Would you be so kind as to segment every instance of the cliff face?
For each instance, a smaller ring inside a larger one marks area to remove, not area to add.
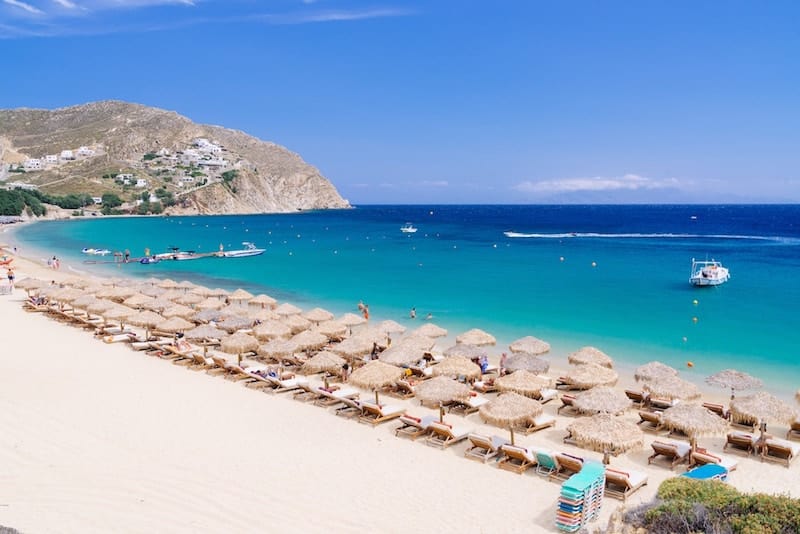
[[[288,212],[304,209],[325,209],[350,207],[330,182],[314,167],[304,162],[300,156],[276,144],[259,140],[242,132],[216,126],[199,125],[176,113],[140,105],[114,101],[104,101],[50,111],[27,109],[0,110],[0,166],[17,165],[34,158],[42,160],[42,169],[26,169],[25,173],[6,172],[4,178],[8,181],[34,184],[45,192],[56,194],[85,193],[98,197],[105,193],[116,193],[124,200],[133,203],[142,193],[160,188],[173,194],[177,202],[168,212],[199,214]],[[66,150],[74,151],[75,159],[44,165],[46,155],[59,155]],[[119,174],[131,174],[133,178],[122,183]],[[147,184],[136,189],[135,181],[145,179]],[[84,147],[86,154],[77,154],[78,147]],[[197,139],[208,141],[206,145],[198,145]]]

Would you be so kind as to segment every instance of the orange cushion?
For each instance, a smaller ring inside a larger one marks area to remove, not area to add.
[[[607,468],[606,471],[612,472],[617,474],[622,475],[626,478],[630,478],[630,474],[629,473],[620,471],[615,469]]]

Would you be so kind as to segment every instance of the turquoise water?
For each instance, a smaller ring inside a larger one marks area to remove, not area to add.
[[[596,345],[616,359],[632,365],[658,359],[683,368],[688,360],[696,365],[685,372],[696,380],[728,366],[750,371],[785,393],[800,387],[796,361],[800,344],[800,281],[797,276],[800,261],[800,206],[367,206],[352,210],[251,216],[124,218],[38,223],[21,229],[15,237],[21,246],[42,256],[57,254],[65,264],[82,271],[119,273],[128,276],[186,278],[211,286],[242,287],[308,308],[319,304],[335,312],[354,311],[359,299],[369,304],[374,319],[392,318],[412,327],[430,312],[436,323],[456,333],[476,326],[491,332],[502,344],[530,334],[552,342],[554,356],[565,355],[583,345]],[[239,248],[242,241],[252,241],[268,250],[260,257],[121,265],[84,263],[83,247],[129,249],[134,257],[165,251],[169,245],[202,252]],[[720,259],[732,272],[731,282],[716,288],[694,288],[687,283],[692,257]],[[416,234],[402,234],[398,228],[410,220],[420,229]],[[410,307],[416,307],[418,320],[407,318]]]

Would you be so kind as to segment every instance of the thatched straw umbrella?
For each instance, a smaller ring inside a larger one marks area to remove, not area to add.
[[[604,413],[592,416],[580,418],[568,426],[567,430],[575,441],[580,447],[608,454],[616,455],[626,451],[643,447],[644,435],[639,426],[632,422]]]
[[[96,284],[96,279],[92,278],[86,278],[79,276],[71,276],[61,281],[62,284],[71,286],[77,288],[82,289],[88,287],[89,285]]]
[[[245,301],[248,301],[255,297],[251,293],[241,288],[239,288],[233,292],[228,295],[229,300],[242,303]]]
[[[173,316],[173,317],[156,325],[155,329],[162,332],[171,333],[183,332],[187,330],[192,329],[195,325],[178,316]]]
[[[204,286],[197,285],[188,292],[193,293],[199,295],[203,297],[207,297],[210,296],[210,289]]]
[[[337,344],[331,345],[330,350],[346,358],[351,359],[368,354],[373,350],[374,342],[372,339],[364,336],[353,336],[344,340]]]
[[[160,312],[175,305],[175,303],[169,300],[159,297],[142,305],[142,308]]]
[[[291,315],[285,315],[281,316],[279,320],[291,329],[292,333],[296,333],[295,334],[308,329],[312,326],[310,321],[305,318],[299,314],[293,314]]]
[[[510,374],[496,378],[494,383],[498,390],[502,392],[514,392],[531,398],[541,396],[541,391],[552,387],[553,383],[551,379],[538,376],[525,370],[520,370]]]
[[[385,363],[397,366],[405,367],[414,364],[424,357],[425,350],[408,344],[400,343],[383,351],[379,356],[379,360]]]
[[[193,316],[196,312],[190,307],[178,304],[176,304],[163,310],[162,315],[169,318],[174,317],[188,318]]]
[[[296,335],[291,338],[291,341],[297,344],[299,350],[302,351],[317,350],[328,344],[328,338],[321,333],[310,330],[305,330]]]
[[[270,320],[257,325],[253,330],[254,335],[261,341],[280,338],[288,338],[292,332],[290,328],[281,322],[276,320]]]
[[[270,308],[277,304],[277,300],[265,294],[259,294],[253,298],[248,301],[248,305],[258,305],[264,308]]]
[[[486,349],[475,345],[465,344],[458,344],[446,349],[442,354],[447,358],[457,356],[470,359],[471,360],[476,360],[489,355]]]
[[[609,368],[613,368],[613,360],[606,354],[595,347],[586,346],[573,353],[568,356],[568,362],[575,365],[586,364],[594,364]]]
[[[576,410],[583,413],[602,413],[619,414],[623,412],[631,406],[631,400],[622,392],[607,386],[598,386],[576,395],[573,405]]]
[[[274,320],[276,320],[280,317],[272,311],[272,310],[268,308],[264,308],[248,307],[245,316],[259,323]]]
[[[194,305],[199,303],[205,299],[203,297],[194,293],[186,293],[175,300],[175,302],[184,305]]]
[[[735,399],[735,390],[742,390],[757,389],[763,387],[763,381],[748,374],[734,369],[726,369],[706,378],[706,383],[713,386],[731,389],[731,400]]]
[[[580,389],[588,389],[597,386],[603,385],[612,386],[616,384],[618,380],[618,373],[611,369],[594,364],[573,365],[562,379],[566,383]]]
[[[112,308],[105,310],[102,314],[103,318],[108,321],[118,321],[120,325],[120,329],[124,329],[124,325],[128,318],[136,314],[138,311],[119,304]]]
[[[184,294],[185,293],[192,289],[196,287],[196,286],[197,285],[190,281],[186,280],[182,280],[176,284],[175,289],[183,290]]]
[[[319,323],[333,319],[334,315],[330,312],[321,308],[317,307],[309,311],[304,314],[305,318],[315,324],[319,324]]]
[[[643,390],[648,391],[651,397],[655,397],[670,400],[678,399],[685,400],[692,400],[700,397],[701,393],[696,385],[677,376],[665,376],[665,377],[649,381],[643,385]]]
[[[432,371],[433,376],[448,376],[453,378],[464,377],[469,381],[478,379],[482,375],[480,367],[467,358],[459,356],[452,356],[433,366]]]
[[[283,303],[274,310],[278,315],[285,316],[297,315],[302,313],[302,309],[289,303]]]
[[[149,331],[166,319],[162,316],[152,311],[146,310],[148,311],[141,311],[129,317],[127,321],[131,324],[145,328],[146,336],[149,340]]]
[[[261,356],[279,361],[283,358],[291,356],[299,350],[297,344],[290,340],[282,339],[274,339],[259,346],[257,352]]]
[[[301,374],[313,374],[325,372],[331,374],[335,374],[339,373],[346,362],[343,358],[329,351],[322,351],[316,354],[303,364],[300,370]]]
[[[332,340],[342,340],[348,331],[348,327],[342,323],[335,319],[332,320],[324,321],[318,324],[315,329]]]
[[[338,320],[344,324],[350,327],[360,325],[368,322],[361,316],[349,312],[342,315]]]
[[[528,353],[536,355],[540,355],[549,352],[550,348],[550,344],[542,340],[532,336],[527,336],[514,341],[509,346],[509,350],[513,353]]]
[[[145,286],[140,289],[140,294],[151,297],[157,297],[163,295],[167,290],[160,288],[156,286]]]
[[[658,361],[652,361],[636,368],[634,376],[636,381],[646,381],[658,379],[665,377],[678,375],[678,371],[672,367],[664,364]]]
[[[519,352],[507,357],[505,364],[505,369],[511,372],[514,372],[524,370],[536,374],[544,373],[548,371],[550,367],[550,363],[546,360],[537,356],[532,353],[523,352]]]
[[[419,399],[422,405],[430,407],[437,407],[455,401],[465,401],[469,399],[470,395],[470,387],[464,384],[447,377],[441,376],[420,382],[415,388],[415,397]]]
[[[217,322],[222,320],[227,317],[227,314],[218,311],[214,309],[207,309],[199,312],[192,316],[192,320],[196,322],[207,323],[213,321]]]
[[[514,442],[514,428],[531,421],[543,413],[543,406],[537,401],[516,393],[511,392],[507,392],[499,395],[499,396],[480,407],[479,412],[482,419],[487,422],[496,426],[509,429],[511,433],[511,437],[512,445]]]
[[[412,334],[417,335],[433,338],[444,337],[448,335],[448,331],[432,323],[426,323],[413,331]]]
[[[227,331],[233,333],[239,330],[248,329],[253,326],[253,321],[245,317],[233,316],[229,316],[222,321],[217,323],[217,327]]]
[[[208,289],[207,291],[207,295],[211,297],[216,297],[219,299],[226,296],[230,294],[230,292],[229,291],[222,288],[216,288],[212,289]]]
[[[703,406],[691,403],[681,403],[664,410],[662,416],[662,420],[667,428],[680,431],[689,436],[693,451],[696,447],[696,438],[705,435],[718,435],[726,432],[728,427],[727,422],[716,414],[710,411]]]
[[[99,299],[95,296],[90,294],[86,294],[72,300],[71,301],[73,308],[80,309],[86,309],[93,304],[99,301],[108,302],[103,299]],[[50,295],[49,295],[51,299],[60,301],[60,293],[64,290],[56,290]],[[62,301],[66,303],[66,300]]]
[[[21,289],[25,290],[29,295],[31,291],[38,289],[47,285],[47,283],[41,280],[34,278],[29,277],[15,283],[15,287]]]
[[[218,310],[230,316],[248,317],[250,311],[248,307],[244,307],[240,305],[232,303],[221,308]]]
[[[172,289],[176,288],[178,284],[173,280],[168,278],[161,281],[156,285],[159,287],[165,289]]]
[[[195,308],[199,310],[205,310],[209,309],[218,310],[225,307],[225,303],[221,300],[210,297],[208,297],[195,305]]]
[[[463,333],[456,337],[456,342],[459,344],[466,344],[480,346],[491,345],[495,345],[496,341],[495,337],[480,329],[475,328]]]
[[[378,324],[378,330],[386,334],[398,333],[402,333],[406,331],[406,327],[400,324],[393,320],[385,320]]]
[[[96,315],[102,315],[106,311],[118,305],[118,304],[107,300],[101,299],[96,299],[96,301],[90,304],[86,308],[87,312],[92,313]]]
[[[748,424],[754,421],[758,423],[761,431],[762,439],[766,431],[766,425],[770,423],[785,424],[791,424],[797,416],[796,410],[780,399],[766,392],[758,392],[731,400],[730,407],[731,421]]]
[[[377,361],[372,361],[361,367],[353,371],[349,379],[350,383],[358,387],[375,390],[376,403],[379,402],[377,389],[393,384],[402,377],[403,371],[401,368],[375,360]]]
[[[172,301],[174,301],[179,298],[185,295],[185,292],[175,289],[170,289],[159,295],[159,298],[166,299]]]
[[[248,334],[241,332],[236,332],[236,333],[222,340],[220,347],[221,350],[230,354],[237,354],[237,363],[241,366],[242,354],[248,352],[255,352],[259,347],[258,340],[254,337]]]
[[[228,335],[225,331],[210,325],[203,324],[185,332],[185,337],[190,340],[198,340],[202,341],[215,340],[219,340]]]

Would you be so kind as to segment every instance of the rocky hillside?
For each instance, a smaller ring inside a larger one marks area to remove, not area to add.
[[[348,204],[318,169],[304,162],[300,156],[276,144],[259,140],[242,132],[216,126],[199,125],[176,113],[140,105],[114,101],[104,101],[55,110],[15,109],[0,111],[0,181],[35,185],[44,193],[54,195],[87,194],[96,198],[112,192],[131,208],[147,193],[157,192],[170,213],[200,214],[285,212],[310,209],[347,208]]]

